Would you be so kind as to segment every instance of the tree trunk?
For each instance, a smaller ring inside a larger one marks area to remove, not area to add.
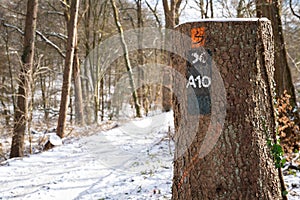
[[[138,56],[137,54],[138,60],[138,65],[139,67],[143,65],[144,63],[144,59],[142,43],[143,37],[141,29],[143,27],[142,10],[142,1],[140,0],[136,0],[137,12],[137,18],[138,36],[137,40],[138,44]],[[144,74],[143,70],[138,70],[138,79],[137,77],[138,82],[138,84],[137,82],[139,88],[137,88],[139,104],[142,105],[145,97],[145,84],[144,86],[142,82],[144,79]]]
[[[77,38],[76,38],[74,55],[73,70],[74,85],[75,93],[75,120],[76,124],[83,125],[84,125],[84,115],[83,108],[82,91],[82,87],[80,75],[80,64],[78,55],[78,51]]]
[[[174,29],[175,25],[179,25],[179,10],[182,0],[171,0],[169,4],[168,0],[163,0],[163,4],[165,19],[165,29],[166,27],[165,36],[165,40],[164,45],[170,45],[169,43],[170,39],[169,30],[167,29]],[[166,86],[162,87],[162,103],[163,111],[167,111],[171,110],[172,106],[172,94],[170,88],[172,86]],[[163,75],[163,82],[168,83],[170,83],[171,77],[171,72],[168,70],[166,70]],[[170,59],[167,52],[163,52],[167,58],[166,59],[166,64],[170,66]]]
[[[89,89],[89,78],[87,77],[90,77],[89,72],[89,66],[91,62],[90,61],[88,57],[91,50],[90,43],[90,26],[91,16],[92,14],[91,9],[90,0],[85,0],[84,5],[84,10],[87,10],[86,14],[85,14],[83,19],[85,36],[85,44],[84,42],[85,50],[85,57],[87,58],[84,63],[83,71],[82,75],[84,78],[82,81],[82,85],[83,99],[85,107],[84,106],[85,123],[87,124],[91,124],[92,122],[92,115],[89,113],[93,112],[91,108],[91,100],[90,102],[91,97]]]
[[[47,109],[48,109],[48,100],[46,96],[46,84],[45,79],[41,73],[39,76],[40,80],[40,84],[42,96],[42,100],[43,104],[42,102],[44,113],[44,121],[47,122],[49,118],[49,113]]]
[[[28,0],[27,5],[27,10],[25,26],[24,44],[22,58],[22,66],[19,78],[19,83],[17,97],[17,103],[14,118],[14,134],[12,139],[12,143],[10,156],[11,158],[16,157],[22,157],[24,152],[24,137],[26,129],[27,119],[27,101],[29,86],[28,77],[32,72],[32,68],[34,60],[35,33],[36,27],[36,23],[38,8],[38,0]]]
[[[130,64],[129,54],[125,40],[123,32],[123,29],[120,22],[118,12],[119,12],[117,8],[114,0],[109,1],[111,2],[113,8],[113,12],[116,26],[117,26],[120,37],[121,45],[124,52],[124,56],[126,68],[128,73],[130,85],[131,86],[132,94],[133,99],[136,112],[136,117],[141,117],[141,114],[140,105],[138,102],[138,100],[136,88],[133,77],[131,63]]]
[[[239,18],[243,18],[244,17],[243,10],[246,8],[244,6],[245,0],[239,0],[237,8],[237,17]]]
[[[70,16],[70,20],[67,28],[68,30],[67,49],[65,61],[65,66],[63,76],[63,83],[62,88],[61,99],[59,115],[57,129],[57,135],[61,137],[62,139],[64,136],[65,129],[66,123],[66,119],[69,101],[70,86],[71,84],[72,70],[74,55],[76,38],[77,30],[78,10],[79,6],[79,0],[71,0]]]
[[[206,82],[202,82],[202,88],[191,87],[195,83],[189,79],[186,83],[175,81],[173,90],[178,89],[180,84],[188,85],[176,93],[184,97],[182,103],[174,98],[175,134],[175,141],[176,145],[174,167],[174,174],[172,192],[174,200],[201,199],[282,199],[281,191],[284,187],[280,185],[280,169],[276,169],[268,143],[275,140],[275,118],[273,104],[274,91],[272,86],[273,78],[273,63],[274,55],[271,25],[267,20],[245,20],[241,21],[213,22],[215,21],[188,23],[182,25],[175,29],[193,38],[185,40],[181,37],[174,37],[174,48],[187,58],[173,57],[173,68],[185,77],[191,77],[195,71],[189,71],[194,67],[202,78],[206,76],[211,76],[211,85],[208,89],[209,93],[203,93]],[[194,29],[198,35],[201,31],[204,39],[201,47],[194,47]],[[201,61],[194,55],[200,51],[204,52],[205,65],[201,65]],[[201,95],[208,95],[210,101],[206,101]],[[196,97],[195,104],[191,101],[191,97]],[[206,103],[210,107],[204,110]],[[211,73],[203,70],[209,68]],[[192,122],[192,126],[185,125]]]
[[[5,53],[7,57],[8,64],[9,70],[10,85],[10,89],[13,106],[13,109],[16,110],[16,106],[15,93],[15,89],[13,77],[12,65],[9,51],[9,33],[7,27],[6,30],[6,38],[4,39],[5,41]]]
[[[291,97],[290,101],[292,106],[296,106],[296,100],[295,89],[293,83],[290,69],[288,65],[285,45],[282,26],[281,17],[281,9],[280,0],[256,0],[256,9],[258,17],[266,17],[271,20],[274,38],[275,54],[275,59],[274,63],[275,69],[276,94],[277,97],[283,96],[285,89]]]

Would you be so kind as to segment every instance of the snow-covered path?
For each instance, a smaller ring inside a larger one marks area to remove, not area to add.
[[[55,200],[87,199],[96,200],[124,200],[128,199],[143,200],[171,199],[171,190],[173,171],[172,164],[174,145],[170,140],[169,129],[173,129],[172,113],[164,113],[158,115],[126,123],[108,131],[103,131],[88,137],[84,137],[70,142],[66,142],[63,146],[57,147],[49,151],[23,158],[11,159],[5,162],[3,166],[0,166],[0,200],[8,199]],[[287,184],[289,192],[288,196],[290,200],[296,200],[300,199],[300,173],[295,171],[295,174],[285,175],[284,179]]]
[[[170,199],[171,195],[172,165],[172,160],[173,156],[170,152],[174,146],[167,138],[168,132],[168,126],[172,124],[172,113],[166,113],[125,124],[106,132],[101,132],[92,136],[75,141],[71,144],[66,144],[46,152],[21,159],[12,159],[7,162],[5,166],[0,166],[0,199],[61,199],[65,200],[72,199]]]

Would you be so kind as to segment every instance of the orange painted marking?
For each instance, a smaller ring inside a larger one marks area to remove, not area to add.
[[[191,38],[192,42],[191,47],[193,48],[197,48],[205,45],[205,28],[203,27],[198,27],[196,28],[192,28],[191,31]]]

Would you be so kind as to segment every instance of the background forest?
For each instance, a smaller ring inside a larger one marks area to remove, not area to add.
[[[116,60],[104,77],[100,79],[96,74],[100,67],[84,62],[92,50],[103,41],[118,32],[115,23],[112,8],[109,1],[81,0],[79,8],[77,45],[74,58],[80,73],[80,86],[75,84],[74,77],[69,96],[70,105],[68,111],[68,129],[81,124],[91,125],[114,117],[115,110],[111,107],[111,98],[116,82],[127,69],[122,56]],[[29,82],[28,95],[28,114],[26,119],[29,123],[27,131],[30,137],[31,130],[46,131],[55,127],[58,119],[63,73],[67,42],[67,25],[70,15],[70,2],[64,1],[47,0],[39,2],[36,33],[36,41],[33,67],[27,78]],[[22,58],[24,30],[26,13],[26,1],[14,1],[2,0],[0,8],[1,30],[1,37],[0,44],[2,49],[0,53],[1,67],[0,79],[1,103],[0,123],[1,137],[6,138],[12,138],[14,122],[14,114],[16,107],[18,82],[22,67]],[[214,1],[193,0],[177,2],[175,13],[175,24],[204,18],[219,17],[256,17],[255,2],[250,0],[231,1],[223,0]],[[167,1],[144,1],[140,0],[130,1],[119,0],[117,4],[120,21],[124,30],[142,27],[170,27],[167,16]],[[283,1],[281,16],[286,45],[287,57],[297,95],[299,96],[300,80],[299,71],[300,65],[299,42],[300,32],[299,1]],[[151,110],[161,108],[162,88],[158,86],[150,87],[139,94],[139,101],[144,103],[144,115]],[[164,60],[158,52],[153,50],[141,50],[137,52],[130,52],[130,61],[132,66],[141,65],[154,60],[163,64]],[[76,94],[79,87],[82,92],[82,103],[78,102]],[[2,159],[6,158],[6,154],[2,153]],[[6,149],[9,144],[2,144]]]

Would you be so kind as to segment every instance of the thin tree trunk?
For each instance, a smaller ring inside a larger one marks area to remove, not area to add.
[[[84,19],[85,39],[85,57],[87,58],[84,63],[84,70],[83,75],[84,79],[82,82],[82,86],[83,98],[85,105],[84,109],[85,117],[85,123],[89,124],[92,122],[91,117],[90,111],[91,109],[90,97],[89,86],[89,69],[88,67],[90,63],[89,52],[90,54],[90,40],[89,42],[90,34],[90,29],[91,11],[90,0],[85,0],[85,4],[84,5],[87,12]]]
[[[99,108],[100,103],[99,96],[100,83],[99,78],[99,68],[98,64],[99,48],[97,48],[96,51],[96,56],[93,52],[92,59],[92,63],[94,63],[90,66],[94,66],[92,67],[96,68],[95,72],[93,72],[91,69],[92,76],[94,76],[94,73],[96,74],[94,80],[94,115],[94,122],[97,123],[98,123],[99,113],[98,113],[100,106]],[[94,30],[93,44],[93,48],[95,51],[96,41],[96,36],[95,32],[97,32]]]
[[[144,63],[144,59],[142,43],[143,37],[141,28],[143,27],[142,10],[142,2],[141,0],[137,0],[136,2],[137,8],[137,18],[138,36],[137,40],[138,44],[138,63],[139,67],[143,65]],[[140,105],[144,105],[143,102],[145,99],[145,86],[143,83],[144,78],[144,74],[143,69],[142,71],[141,68],[138,71],[138,86],[139,88],[137,89],[138,93],[139,103]],[[144,109],[146,109],[145,106]]]
[[[79,0],[71,0],[70,19],[67,29],[68,29],[67,51],[65,61],[65,66],[63,76],[63,83],[62,88],[61,99],[59,115],[57,129],[57,135],[62,138],[64,137],[65,130],[66,124],[66,119],[69,101],[70,86],[71,84],[72,70],[74,55],[76,38],[77,30],[78,10],[79,6]]]
[[[12,139],[12,143],[10,156],[11,158],[16,157],[22,157],[24,153],[24,137],[26,129],[27,119],[27,101],[29,85],[28,81],[28,77],[32,72],[32,68],[34,60],[35,33],[36,27],[36,23],[38,8],[38,0],[28,0],[27,5],[27,10],[25,26],[24,45],[23,49],[22,60],[23,66],[22,66],[19,78],[19,83],[17,97],[17,103],[15,111],[14,122],[14,134]]]
[[[170,37],[168,29],[174,29],[175,25],[179,25],[179,10],[182,0],[171,0],[169,4],[168,0],[163,0],[163,4],[165,19],[165,29],[166,27],[165,36],[164,46],[170,45],[169,43],[171,38]],[[171,110],[172,106],[172,96],[171,89],[170,91],[171,86],[163,86],[162,89],[162,103],[163,111],[167,111]],[[165,71],[163,75],[163,82],[166,83],[171,83],[171,74],[169,71]],[[167,61],[166,62],[167,65],[171,65],[171,62],[169,56],[167,52],[163,52],[164,56],[165,56]]]
[[[210,0],[210,4],[211,18],[215,17],[214,16],[214,12],[213,5],[213,0]]]
[[[129,76],[129,80],[132,91],[132,95],[136,112],[136,117],[141,117],[141,113],[140,106],[138,102],[138,99],[135,85],[133,77],[131,63],[130,64],[129,54],[125,40],[123,32],[123,29],[121,25],[118,12],[119,12],[116,6],[116,4],[114,0],[110,0],[111,4],[112,4],[114,17],[116,26],[117,26],[120,35],[120,39],[123,50],[125,55],[124,56],[126,68]]]
[[[4,102],[2,98],[0,98],[1,104],[3,108],[3,113],[5,120],[5,124],[8,128],[9,125],[10,119],[10,111],[6,104]]]
[[[243,18],[244,17],[243,13],[244,5],[244,0],[240,0],[238,4],[237,11],[237,17],[239,18]]]
[[[0,97],[0,101],[3,108],[3,115],[5,119],[5,124],[8,128],[9,125],[10,117],[10,111],[6,104],[5,105],[4,99],[5,101],[4,95]],[[6,77],[5,76],[3,77],[2,78],[1,84],[4,85],[6,81]]]
[[[104,77],[101,77],[100,84],[100,90],[101,106],[101,121],[105,120],[104,119],[105,108],[105,104],[103,103],[105,103],[104,96]]]
[[[200,10],[201,16],[202,19],[207,18],[208,18],[207,14],[207,10],[204,9],[204,0],[200,0],[199,3]]]
[[[43,105],[44,115],[44,119],[47,123],[49,117],[49,113],[47,109],[48,101],[47,103],[46,92],[46,84],[44,79],[42,75],[42,74],[39,75],[40,81],[40,83],[42,95],[43,103],[42,103]]]
[[[7,28],[6,27],[6,31],[5,46],[6,53],[8,64],[9,70],[10,86],[10,91],[12,95],[12,97],[13,109],[16,110],[16,104],[15,95],[15,91],[13,76],[11,61],[9,50],[9,33]]]

